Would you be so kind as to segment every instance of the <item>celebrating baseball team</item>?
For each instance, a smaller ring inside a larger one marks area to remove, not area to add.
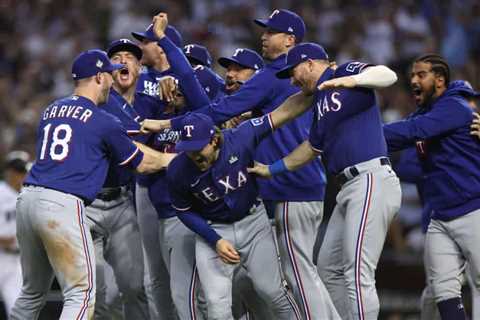
[[[448,320],[467,319],[462,297],[462,285],[466,277],[472,293],[473,319],[480,319],[480,155],[480,115],[476,114],[478,94],[467,81],[451,79],[449,63],[438,54],[426,53],[410,62],[409,79],[417,109],[401,121],[383,124],[374,91],[394,85],[398,75],[387,66],[355,61],[337,65],[320,44],[305,41],[306,28],[302,17],[290,10],[276,9],[268,16],[251,21],[262,29],[260,54],[248,48],[237,48],[230,56],[217,59],[226,72],[224,80],[211,69],[212,59],[207,48],[199,44],[183,44],[182,35],[169,23],[167,13],[158,13],[144,30],[131,30],[132,39],[117,39],[104,49],[95,48],[79,53],[72,63],[73,94],[55,100],[43,109],[37,131],[35,159],[30,169],[28,156],[17,152],[7,156],[8,182],[0,185],[12,200],[0,204],[0,255],[8,256],[15,271],[3,276],[1,291],[11,320],[38,319],[55,277],[63,294],[62,320],[84,319],[169,320],[250,320],[370,320],[379,318],[380,305],[375,282],[376,271],[391,222],[401,207],[400,180],[415,180],[421,190],[425,216],[429,221],[426,233],[424,262],[427,280],[422,297],[421,318]],[[313,253],[323,216],[327,176],[341,187],[318,254]],[[398,165],[392,168],[389,154],[406,149],[415,167]],[[5,282],[17,279],[22,285],[16,289]]]

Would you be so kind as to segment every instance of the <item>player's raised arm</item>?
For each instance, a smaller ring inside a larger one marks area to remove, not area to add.
[[[362,87],[374,89],[378,89],[387,87],[395,83],[398,79],[396,73],[389,68],[383,65],[371,66],[365,65],[365,67],[360,69],[358,73],[341,77],[322,82],[318,87],[321,90],[340,88],[347,88]],[[356,70],[353,67],[352,70]]]

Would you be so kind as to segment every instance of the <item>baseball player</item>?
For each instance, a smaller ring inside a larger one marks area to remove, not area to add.
[[[185,55],[190,63],[195,69],[199,66],[202,66],[210,70],[212,66],[212,59],[211,55],[206,47],[199,44],[188,44],[183,47],[183,51]],[[216,81],[218,86],[219,86],[223,89],[225,84],[223,79],[218,75],[212,71],[215,76]],[[223,90],[219,93],[223,93],[215,98],[218,99],[222,97],[224,93]]]
[[[411,85],[418,109],[413,115],[405,120],[385,125],[384,130],[389,149],[393,151],[417,145],[425,178],[424,202],[431,208],[431,220],[426,234],[425,252],[427,279],[440,313],[441,319],[466,319],[461,297],[461,276],[467,261],[469,265],[469,269],[476,291],[480,288],[480,277],[479,273],[480,255],[474,244],[480,240],[478,230],[480,223],[480,205],[478,183],[480,175],[480,147],[477,140],[470,135],[470,127],[473,117],[473,111],[466,100],[456,88],[447,88],[450,80],[450,70],[446,61],[440,55],[428,54],[416,59],[412,65],[411,78]]]
[[[253,162],[256,147],[263,138],[285,122],[287,118],[283,109],[277,109],[268,115],[246,122],[237,129],[221,131],[215,128],[211,119],[204,114],[192,113],[183,118],[183,128],[180,141],[176,146],[176,150],[181,153],[172,161],[167,173],[172,204],[182,222],[197,234],[195,252],[198,271],[207,302],[209,319],[232,319],[232,282],[235,268],[245,268],[253,283],[256,291],[274,314],[275,319],[300,319],[301,317],[294,301],[289,299],[289,295],[282,284],[272,232],[262,201],[258,197],[257,182],[245,171]],[[290,109],[298,106],[289,104]]]
[[[419,155],[416,148],[413,147],[402,151],[401,156],[394,169],[400,180],[416,184],[420,197],[423,203],[425,186],[424,175],[422,168],[422,164],[419,159]],[[432,290],[427,280],[426,286],[422,292],[421,309],[421,319],[426,320],[431,320],[440,319],[440,315],[434,299]],[[449,90],[455,89],[468,100],[470,107],[474,110],[478,110],[475,99],[479,94],[475,92],[471,86],[467,81],[457,80],[450,83],[448,87]],[[471,276],[466,277],[472,291],[472,318],[477,319],[480,306],[478,305],[479,301],[478,294],[474,285],[472,285]],[[431,208],[424,203],[424,208],[422,215],[422,231],[426,233],[430,220]],[[428,264],[425,260],[424,264],[427,269]],[[468,270],[468,265],[466,269]]]
[[[304,93],[314,94],[314,118],[308,139],[288,155],[269,166],[257,164],[253,171],[265,177],[297,169],[320,154],[324,157],[328,171],[336,175],[342,187],[337,197],[337,204],[332,215],[318,258],[320,274],[329,292],[342,319],[377,319],[379,311],[379,303],[375,285],[375,271],[383,246],[389,225],[400,206],[401,192],[399,181],[389,164],[386,145],[382,130],[379,110],[376,105],[374,91],[367,88],[379,88],[389,86],[397,80],[394,72],[384,66],[370,66],[364,63],[352,62],[338,66],[336,70],[330,68],[327,54],[321,46],[311,43],[303,43],[290,50],[287,56],[287,65],[276,74],[280,78],[291,78],[292,83],[300,87]]]
[[[4,303],[7,314],[9,314],[20,292],[22,280],[21,271],[20,258],[18,250],[18,246],[15,235],[16,226],[15,213],[16,200],[30,165],[28,152],[20,151],[12,151],[6,157],[6,163],[4,167],[4,174],[5,180],[0,182],[0,262],[2,266],[0,273],[0,296]]]
[[[233,287],[233,314],[236,319],[274,319],[268,309],[255,292],[253,283],[244,269],[240,269],[234,274]],[[251,49],[243,48],[237,48],[231,57],[222,57],[217,60],[220,65],[227,69],[225,76],[225,93],[230,94],[235,92],[258,71],[265,65],[260,55]],[[221,127],[229,129],[237,127],[240,123],[252,117],[252,112],[251,111],[229,120]]]
[[[230,94],[238,90],[242,84],[252,77],[254,73],[263,68],[264,64],[263,60],[257,52],[247,48],[237,48],[231,57],[222,57],[217,60],[219,64],[226,69],[225,78],[225,91]]]
[[[106,180],[101,191],[97,195],[95,200],[86,210],[87,219],[91,230],[95,248],[96,260],[100,262],[105,260],[113,269],[116,282],[124,303],[124,312],[127,319],[149,319],[146,297],[143,284],[144,278],[144,264],[138,261],[143,261],[141,238],[139,232],[131,188],[135,176],[129,169],[111,165],[109,169]],[[136,92],[136,83],[140,69],[141,49],[128,39],[121,39],[111,43],[106,52],[112,63],[118,63],[124,66],[121,70],[113,71],[113,85],[110,91],[108,102],[100,107],[107,112],[117,117],[129,133],[138,131],[140,118],[132,106],[134,100],[153,100],[156,104],[158,100],[146,95]],[[97,263],[97,297],[95,313],[95,319],[111,319],[110,312],[107,307],[106,300],[106,283],[102,283],[104,271],[104,264]]]
[[[162,256],[170,276],[170,288],[177,313],[179,319],[203,319],[205,311],[202,311],[197,298],[199,284],[195,262],[195,251],[194,233],[181,223],[171,206],[171,199],[167,187],[167,181],[165,173],[160,173],[151,177],[153,182],[149,189],[150,198],[158,214],[159,237]],[[171,117],[183,112],[187,109],[194,109],[210,101],[206,94],[215,95],[219,88],[213,80],[213,75],[209,69],[201,67],[193,70],[183,53],[169,38],[165,33],[168,23],[168,17],[164,12],[154,17],[153,30],[159,45],[165,54],[170,64],[170,71],[177,77],[180,84],[186,84],[193,89],[184,93],[176,92],[174,99],[166,106],[173,107],[169,114],[164,114],[164,117]],[[174,147],[180,136],[179,132],[168,130],[156,135],[153,145],[156,149],[168,152],[175,152]],[[203,89],[200,83],[206,84]]]
[[[323,213],[323,203],[325,187],[324,169],[319,159],[315,159],[299,170],[271,179],[258,181],[260,194],[271,217],[275,216],[277,236],[285,276],[305,319],[321,319],[324,313],[336,313],[327,292],[318,275],[313,259],[313,248]],[[216,124],[220,124],[233,117],[254,109],[260,110],[264,114],[274,110],[289,96],[299,90],[287,81],[276,78],[275,73],[285,66],[285,54],[301,41],[305,33],[305,25],[302,19],[294,12],[283,10],[275,10],[267,20],[255,20],[259,25],[266,27],[262,37],[262,55],[269,62],[236,92],[196,111],[210,116]],[[313,113],[309,111],[295,119],[264,139],[257,150],[256,159],[261,162],[271,162],[286,155],[308,137],[308,128],[312,120]],[[173,119],[160,125],[176,129],[180,127],[181,119]]]
[[[139,45],[142,50],[143,54],[141,63],[146,67],[141,74],[137,83],[137,91],[156,97],[159,95],[158,84],[158,80],[163,77],[172,73],[169,72],[170,66],[168,60],[162,50],[157,44],[157,40],[153,32],[153,26],[151,23],[144,32],[132,32],[132,36],[139,41]],[[183,38],[176,28],[172,26],[167,27],[166,34],[169,38],[177,47],[181,47],[183,42]]]
[[[37,319],[55,275],[63,292],[64,304],[60,319],[93,319],[96,288],[95,281],[95,263],[92,240],[85,216],[85,206],[93,202],[105,179],[110,159],[118,165],[130,167],[138,172],[153,172],[163,168],[169,162],[147,151],[143,152],[132,142],[118,120],[96,106],[107,102],[112,80],[111,72],[124,66],[111,64],[106,54],[99,50],[88,50],[77,56],[72,67],[72,76],[75,81],[75,89],[73,95],[54,101],[42,113],[38,130],[36,150],[36,161],[25,181],[25,186],[17,201],[17,236],[20,250],[23,279],[22,291],[11,312],[11,319]]]
[[[149,303],[155,307],[151,311],[153,319],[174,319],[175,312],[170,290],[170,277],[162,256],[159,238],[158,215],[156,210],[150,199],[149,192],[149,188],[155,180],[147,175],[138,175],[135,190],[135,200],[139,226],[145,253],[146,266],[147,266],[146,286]],[[153,23],[146,28],[145,32],[132,32],[132,36],[139,41],[139,45],[143,53],[141,63],[145,66],[144,70],[140,74],[137,83],[137,91],[158,98],[159,94],[159,85],[158,80],[166,76],[172,75],[169,62],[162,48],[156,44],[158,40],[153,31]],[[174,42],[176,46],[181,47],[183,41],[179,32],[173,26],[168,26],[166,30],[167,37]],[[146,113],[137,106],[134,106],[139,114],[149,118],[148,113]]]

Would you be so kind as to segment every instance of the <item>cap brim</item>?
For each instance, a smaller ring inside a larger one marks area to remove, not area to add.
[[[157,41],[159,39],[152,38],[148,36],[147,35],[146,33],[142,32],[131,32],[132,36],[137,40],[141,42],[145,39],[146,39],[153,42],[153,41]]]
[[[179,141],[175,146],[175,150],[176,152],[180,152],[185,151],[185,152],[192,151],[199,151],[203,149],[210,141],[210,138],[207,138],[207,139],[191,141]]]
[[[141,49],[137,46],[131,43],[119,43],[119,44],[112,47],[108,49],[107,54],[110,59],[115,53],[122,51],[125,51],[130,52],[134,54],[138,60],[141,60],[143,53]]]
[[[229,65],[233,63],[241,66],[245,68],[251,69],[255,69],[253,68],[245,65],[241,63],[237,60],[233,59],[233,58],[222,57],[217,60],[220,65],[225,68],[228,68]]]
[[[254,22],[258,25],[265,28],[268,27],[268,19],[254,19]]]
[[[119,70],[125,67],[125,65],[121,64],[111,64],[110,68],[108,68],[108,69],[104,71],[106,72],[110,72],[110,73],[116,70]]]
[[[291,77],[291,70],[296,66],[294,65],[290,65],[285,67],[276,73],[276,77],[280,79],[287,79]]]

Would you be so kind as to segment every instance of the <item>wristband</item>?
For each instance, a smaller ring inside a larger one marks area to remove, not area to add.
[[[287,171],[289,171],[284,162],[283,159],[279,159],[281,160],[278,160],[272,164],[268,166],[269,171],[272,176],[283,173]]]

